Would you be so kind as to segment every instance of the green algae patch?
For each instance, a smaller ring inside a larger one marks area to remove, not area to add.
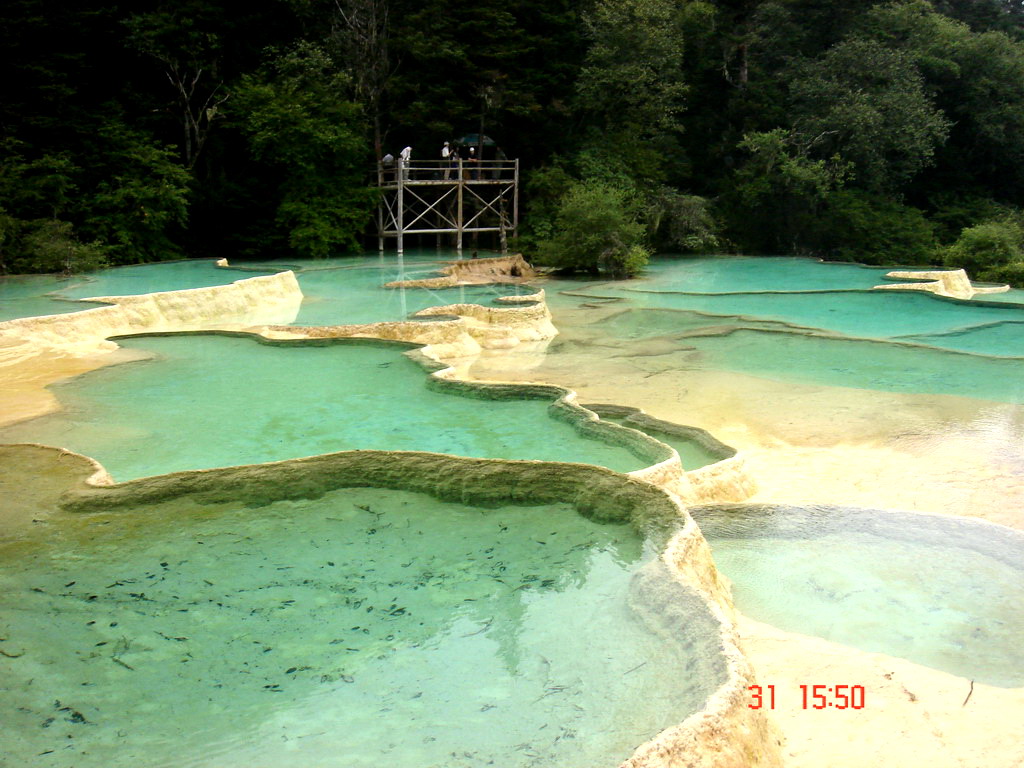
[[[386,451],[348,451],[280,462],[161,475],[108,486],[80,483],[62,498],[61,507],[67,511],[82,512],[108,511],[162,503],[187,493],[197,504],[217,504],[237,501],[256,508],[280,501],[317,497],[342,487],[396,487],[432,495],[442,500],[488,507],[506,503],[541,504],[557,501],[573,503],[583,516],[631,523],[649,535],[658,534],[663,540],[678,523],[678,507],[665,495],[648,496],[649,484],[598,467],[550,462],[514,462],[477,459],[461,459],[429,453]]]

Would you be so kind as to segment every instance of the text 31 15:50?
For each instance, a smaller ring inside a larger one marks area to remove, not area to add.
[[[802,709],[863,709],[865,705],[865,688],[861,685],[800,685]],[[774,709],[776,701],[775,685],[752,685],[747,687],[752,697],[748,706],[752,709]]]

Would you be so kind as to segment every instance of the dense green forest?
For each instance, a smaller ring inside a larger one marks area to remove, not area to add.
[[[1024,74],[1024,4],[1019,0],[586,0],[475,0],[257,0],[241,5],[208,1],[8,0],[0,8],[0,41],[9,61],[0,90],[0,272],[57,271],[194,256],[258,257],[335,255],[363,248],[376,197],[368,182],[375,158],[410,143],[418,157],[435,157],[443,141],[481,127],[524,165],[525,220],[517,247],[542,263],[626,275],[640,268],[651,251],[793,253],[878,263],[944,263],[968,268],[976,278],[1024,283]]]

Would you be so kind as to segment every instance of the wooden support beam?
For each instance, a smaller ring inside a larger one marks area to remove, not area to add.
[[[389,173],[379,166],[377,170],[377,184],[381,194],[376,214],[377,222],[378,248],[382,253],[385,240],[394,236],[399,254],[404,253],[407,235],[434,234],[439,248],[444,234],[454,234],[456,249],[461,253],[466,246],[466,234],[472,235],[474,244],[479,233],[496,232],[502,249],[507,249],[507,237],[510,230],[515,234],[518,224],[518,197],[519,161],[482,161],[469,164],[460,160],[455,166],[436,161],[422,161],[411,163],[398,163],[394,172]]]
[[[457,251],[460,257],[463,249],[463,223],[464,219],[463,212],[463,202],[465,180],[464,179],[462,158],[460,157],[458,165],[457,194]]]

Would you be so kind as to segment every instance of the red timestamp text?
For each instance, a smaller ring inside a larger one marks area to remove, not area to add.
[[[802,709],[822,710],[827,709],[852,709],[857,710],[865,708],[865,687],[861,685],[805,685],[799,685],[801,696],[800,700]],[[747,687],[751,698],[747,706],[752,709],[776,709],[776,685],[752,685]]]

